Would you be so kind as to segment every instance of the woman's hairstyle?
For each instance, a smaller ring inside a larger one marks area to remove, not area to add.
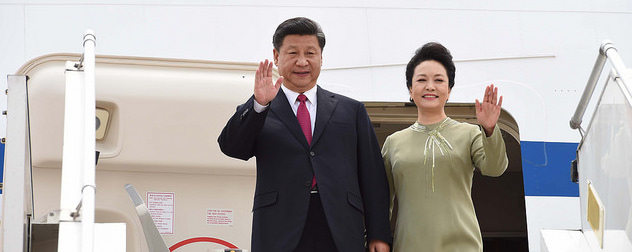
[[[408,91],[412,86],[412,80],[414,73],[415,68],[421,63],[428,60],[433,60],[438,62],[443,65],[446,70],[448,76],[449,82],[449,89],[451,90],[454,85],[455,73],[456,69],[450,51],[445,47],[439,43],[431,42],[424,45],[420,48],[416,50],[415,54],[410,60],[406,68],[406,83]]]
[[[319,24],[312,20],[304,17],[297,17],[295,18],[289,19],[281,23],[277,28],[273,36],[273,46],[278,52],[283,43],[284,38],[289,35],[313,35],[317,37],[319,45],[322,52],[325,45],[325,36]]]

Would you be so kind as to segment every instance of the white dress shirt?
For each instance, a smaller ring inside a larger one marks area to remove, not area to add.
[[[307,97],[306,104],[307,109],[310,115],[311,126],[312,136],[314,131],[315,126],[317,103],[317,88],[316,84],[313,88],[303,93]],[[293,91],[282,85],[281,88],[282,88],[291,107],[293,111],[296,117],[298,107],[300,102],[297,98],[299,95],[299,93]],[[254,110],[258,113],[265,111],[268,107],[268,105],[264,106],[260,104],[254,99]]]

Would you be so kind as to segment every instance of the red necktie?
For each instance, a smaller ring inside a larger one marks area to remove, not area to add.
[[[307,100],[307,98],[304,94],[300,94],[297,98],[300,102],[299,106],[297,110],[297,118],[300,125],[309,145],[311,145],[312,138],[311,125],[310,115],[308,110],[307,109],[305,101]],[[312,189],[316,183],[315,175],[312,180]]]
[[[304,94],[300,94],[297,99],[301,102],[300,103],[297,112],[297,117],[298,121],[307,140],[308,144],[312,145],[311,144],[312,136],[310,115],[307,109],[305,101],[307,100],[307,98]]]

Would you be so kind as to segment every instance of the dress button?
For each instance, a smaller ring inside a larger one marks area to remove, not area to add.
[[[315,152],[311,151],[309,152],[311,153],[309,153],[311,157],[314,157],[315,156]]]
[[[310,180],[306,180],[305,185],[305,186],[309,186],[307,187],[311,186],[311,181]]]

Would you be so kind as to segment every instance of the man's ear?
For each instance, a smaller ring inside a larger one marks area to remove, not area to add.
[[[278,61],[279,53],[276,49],[273,49],[273,57],[274,65],[276,66],[278,65]]]

